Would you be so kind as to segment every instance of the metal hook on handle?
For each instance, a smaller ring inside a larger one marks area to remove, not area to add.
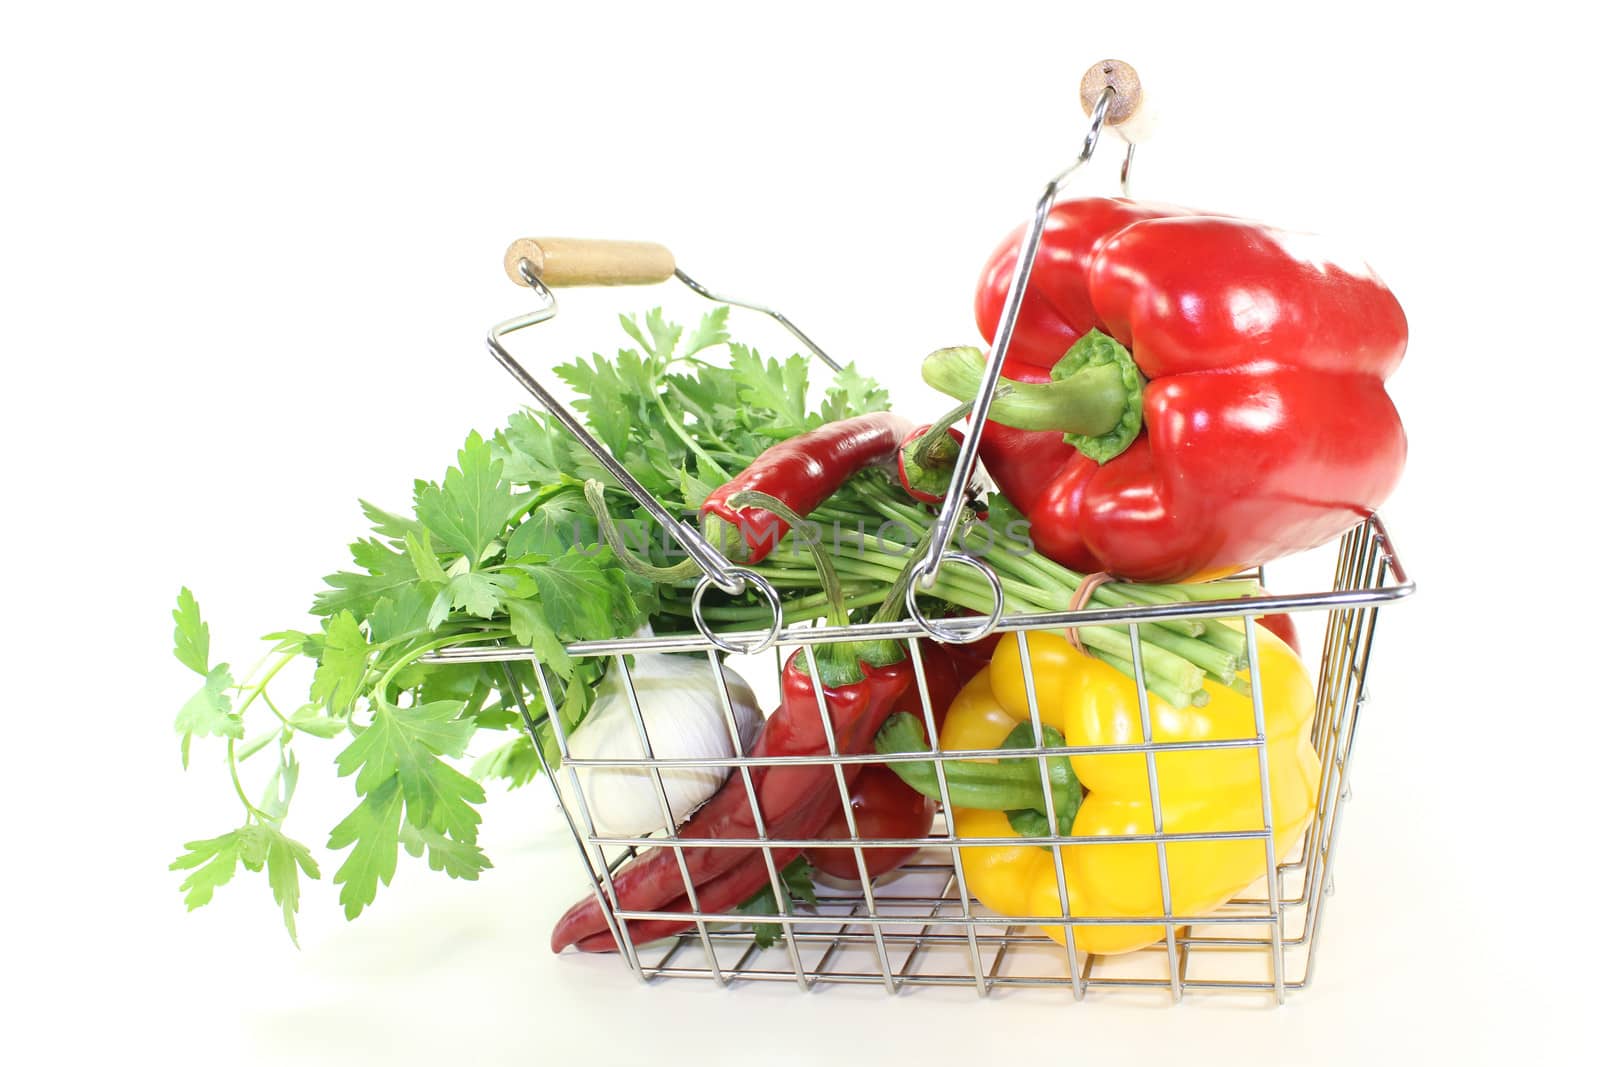
[[[979,559],[964,552],[951,552],[944,557],[944,561],[964,564],[977,571],[990,587],[993,595],[993,607],[984,619],[967,618],[955,626],[946,626],[927,617],[922,611],[917,601],[918,581],[933,562],[927,556],[912,565],[911,578],[905,590],[905,605],[907,613],[930,637],[945,643],[964,644],[976,642],[992,633],[1002,617],[1004,608],[1004,588],[999,578],[992,568]]]
[[[951,485],[967,485],[977,464],[979,442],[1000,379],[1003,366],[1050,211],[1065,184],[1092,157],[1118,96],[1117,82],[1107,81],[1094,97],[1093,107],[1089,109],[1089,125],[1078,157],[1046,185],[1025,232],[985,370],[972,405],[970,424],[952,470]],[[964,493],[948,493],[932,527],[927,555],[916,567],[917,580],[912,584],[924,591],[932,590],[943,562],[958,555],[948,551],[964,501]],[[1123,120],[1133,114],[1139,102],[1124,99],[1120,108]],[[1133,152],[1131,141],[1121,169],[1125,189]]]
[[[700,634],[717,649],[734,654],[755,655],[775,645],[781,631],[783,622],[781,600],[776,588],[764,577],[755,571],[744,568],[733,568],[734,574],[747,582],[767,601],[773,616],[771,626],[756,637],[747,641],[739,641],[717,634],[704,617],[702,603],[706,592],[715,582],[708,572],[696,586],[691,602],[691,618]]]

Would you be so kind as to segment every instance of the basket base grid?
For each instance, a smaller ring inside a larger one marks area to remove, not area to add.
[[[826,985],[880,985],[891,992],[918,987],[972,987],[979,995],[1020,988],[1064,989],[1077,998],[1109,992],[1145,991],[1176,1000],[1193,991],[1265,994],[1278,1000],[1310,983],[1326,901],[1332,891],[1331,864],[1349,786],[1348,769],[1355,730],[1366,701],[1366,681],[1380,604],[1411,591],[1376,518],[1350,529],[1338,545],[1332,591],[1297,598],[1328,603],[1324,630],[1309,737],[1321,765],[1313,817],[1286,855],[1273,856],[1270,807],[1264,803],[1264,828],[1242,835],[1260,838],[1271,873],[1216,911],[1201,917],[1165,913],[1116,921],[1129,926],[1166,926],[1166,937],[1147,947],[1118,956],[1093,955],[1062,945],[1025,920],[994,914],[967,897],[956,857],[964,846],[939,815],[927,846],[910,863],[862,888],[842,889],[819,884],[817,904],[785,915],[740,917],[691,911],[669,916],[696,922],[688,931],[660,942],[636,946],[624,936],[622,958],[646,982],[678,978],[739,982],[793,982],[804,990]],[[616,909],[609,897],[610,873],[646,845],[694,845],[675,836],[620,842],[595,833],[581,802],[565,811],[590,870],[593,889],[613,922],[670,915]],[[766,948],[758,946],[748,922],[779,923],[784,934]],[[1059,854],[1066,847],[1101,847],[1082,839],[1041,839]],[[1148,722],[1143,750],[1150,754],[1152,788],[1159,791]],[[1049,924],[1073,930],[1098,920],[1069,917]],[[1152,835],[1159,850],[1180,838],[1161,832]],[[1266,741],[1259,725],[1253,744],[1264,753]],[[772,845],[754,841],[766,852],[770,865]]]
[[[876,883],[871,905],[862,893],[819,886],[817,907],[790,921],[787,930],[801,962],[800,985],[967,986],[984,994],[1017,987],[1075,989],[1065,948],[1039,931],[973,905],[966,918],[948,849],[928,848],[893,875]],[[1279,927],[1284,989],[1302,989],[1309,979],[1314,896],[1305,882],[1307,866],[1299,856],[1278,868],[1281,886],[1278,916],[1270,911],[1264,881],[1202,922],[1176,926],[1170,954],[1166,941],[1118,957],[1083,954],[1079,985],[1084,993],[1113,989],[1154,989],[1166,997],[1195,990],[1274,993],[1274,926]],[[639,947],[640,976],[648,981],[673,978],[796,983],[796,973],[784,941],[760,949],[745,927],[708,924],[707,936],[716,956],[714,967],[696,930],[655,945]],[[872,928],[879,930],[886,958],[881,962]]]

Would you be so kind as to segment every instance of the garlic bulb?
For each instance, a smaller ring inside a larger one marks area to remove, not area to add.
[[[712,665],[703,657],[684,657],[662,654],[637,654],[630,673],[652,752],[656,758],[728,758],[735,754]],[[642,767],[574,767],[597,832],[622,836],[640,836],[663,828],[662,811],[650,770]],[[612,665],[596,689],[594,706],[568,739],[568,751],[575,758],[641,759],[645,756],[619,666]],[[727,766],[682,766],[659,769],[674,827],[714,794],[733,770]],[[751,687],[737,673],[723,667],[728,693],[743,752],[750,752],[764,720]],[[570,791],[570,773],[563,769],[555,773],[569,810],[578,815]]]

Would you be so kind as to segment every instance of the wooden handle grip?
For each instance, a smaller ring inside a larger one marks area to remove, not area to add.
[[[1115,91],[1108,105],[1105,119],[1106,125],[1117,126],[1131,119],[1142,103],[1142,91],[1138,75],[1130,65],[1120,60],[1108,59],[1097,63],[1088,69],[1080,84],[1080,101],[1086,114],[1091,113],[1102,91],[1108,86]]]
[[[1132,66],[1120,60],[1108,59],[1089,67],[1080,84],[1080,100],[1085,114],[1091,114],[1102,92],[1108,87],[1115,91],[1107,106],[1105,124],[1131,145],[1150,140],[1157,124],[1157,109],[1153,106],[1148,87],[1143,84]]]
[[[528,285],[519,268],[521,261],[527,261],[533,274],[551,288],[576,286],[653,284],[671,278],[675,270],[674,255],[665,247],[656,243],[568,238],[520,238],[512,243],[505,254],[504,264],[507,273],[516,284]]]

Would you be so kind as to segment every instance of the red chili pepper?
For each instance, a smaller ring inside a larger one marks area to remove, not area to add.
[[[1402,359],[1408,337],[1404,315],[1389,289],[1361,262],[1336,257],[1314,239],[1241,220],[1119,200],[1089,199],[1065,202],[1052,210],[1010,345],[1003,384],[979,446],[986,467],[1006,496],[1030,518],[1035,546],[1065,565],[1149,582],[1230,572],[1322,543],[1378,507],[1397,482],[1405,456],[1405,434],[1383,384]],[[1020,234],[1013,234],[990,259],[980,280],[976,315],[983,335],[993,338],[1016,260]],[[959,399],[970,399],[982,364],[976,350],[945,350],[925,363],[924,378]]]
[[[903,660],[878,667],[858,660],[842,682],[829,684],[836,664],[819,650],[818,670],[825,675],[823,693],[839,753],[858,754],[872,751],[874,736],[913,677],[911,665]],[[825,763],[751,768],[752,781],[769,836],[780,838],[811,838],[841,802],[832,766]],[[813,679],[806,671],[803,651],[794,653],[782,673],[780,707],[768,718],[750,756],[821,755],[829,752]],[[702,910],[730,909],[759,889],[767,867],[758,848],[683,847],[684,862],[695,890],[707,890],[700,902]],[[656,848],[622,868],[613,878],[620,909],[640,911],[686,911],[688,903],[683,878],[672,848]],[[756,827],[742,775],[735,771],[714,796],[677,831],[677,838],[755,838]],[[569,945],[596,951],[615,949],[598,903],[592,896],[570,908],[554,929],[550,946],[557,952]],[[660,937],[686,928],[691,923],[669,920],[629,926],[640,937]],[[773,861],[780,870],[798,854],[798,849],[773,849]],[[847,788],[864,765],[856,763],[845,768]],[[755,882],[739,896],[728,899],[729,887],[749,884]]]
[[[925,837],[930,829],[937,804],[908,786],[884,764],[870,764],[855,779],[850,797],[859,839]],[[922,642],[923,671],[935,725],[940,727],[952,701],[975,670],[968,672],[966,663],[952,652],[959,646]],[[859,882],[860,874],[853,850],[842,848],[817,848],[807,851],[807,859],[814,868],[842,881]],[[863,848],[869,878],[897,869],[919,850],[913,848]],[[924,720],[921,690],[913,677],[892,711],[910,713],[920,725]],[[850,833],[842,805],[834,810],[815,836],[823,840],[848,840]]]
[[[807,515],[857,472],[873,464],[889,462],[911,425],[906,419],[885,411],[833,422],[773,445],[729,482],[712,492],[701,506],[702,525],[707,537],[739,562],[753,564],[767,558],[790,529],[790,524],[772,512],[758,507],[733,508],[728,498],[743,492],[758,491],[776,497],[801,516]]]
[[[729,871],[697,888],[697,899],[701,913],[728,913],[771,885],[770,873],[761,857],[756,855],[741,862]],[[693,926],[692,920],[668,919],[630,920],[628,927],[631,939],[637,945],[676,935]],[[618,946],[608,929],[574,943],[581,952],[609,952],[618,950]],[[800,854],[798,849],[773,849],[774,869],[781,871]],[[666,905],[652,910],[664,913],[689,913],[693,910],[687,896],[681,896]],[[811,830],[785,834],[794,837],[813,836]],[[837,805],[837,792],[831,788]]]
[[[696,886],[697,902],[702,913],[729,913],[759,892],[770,887],[770,873],[760,853],[753,850],[727,848],[707,850],[733,853],[739,858],[730,869]],[[789,820],[768,824],[769,836],[794,839],[813,837],[829,812],[839,807],[836,783],[828,780],[802,808],[792,813]],[[693,925],[692,920],[658,919],[628,921],[629,934],[636,945],[682,933]],[[607,928],[573,943],[580,952],[617,952],[618,945]],[[690,913],[692,909],[687,894],[680,894],[666,903],[648,910],[662,913]],[[781,871],[799,855],[800,849],[774,847],[772,854],[774,869]],[[679,887],[683,885],[674,865],[674,884]],[[553,938],[552,947],[559,950]]]

